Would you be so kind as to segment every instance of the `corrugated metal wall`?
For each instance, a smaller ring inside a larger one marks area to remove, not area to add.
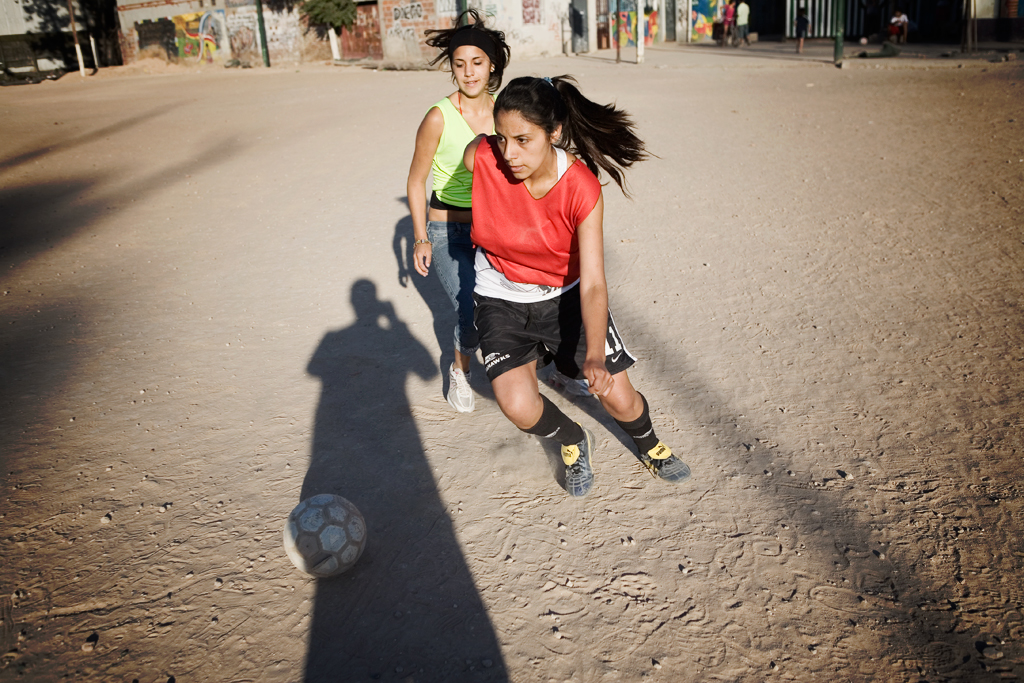
[[[831,37],[835,36],[836,18],[836,0],[788,0],[786,6],[786,37],[795,38],[795,21],[798,7],[806,8],[810,26],[809,31],[810,37]],[[879,27],[866,27],[866,7],[858,0],[846,0],[846,12],[844,30],[846,37],[854,38],[875,33]],[[916,22],[921,13],[922,0],[901,0],[900,5],[906,12],[911,21]],[[890,16],[886,14],[888,3],[880,1],[881,8],[879,18],[882,25],[888,25]]]
[[[28,20],[24,9],[18,0],[0,0],[0,35],[21,35],[38,28],[38,20]]]
[[[835,0],[788,0],[786,8],[786,36],[793,39],[796,35],[795,20],[797,16],[798,8],[806,8],[809,21],[809,37],[825,37],[834,35],[834,8]],[[857,0],[853,0],[847,4],[857,5]]]

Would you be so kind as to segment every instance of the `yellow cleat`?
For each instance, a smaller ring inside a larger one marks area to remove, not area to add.
[[[640,461],[653,475],[671,483],[679,483],[691,477],[690,467],[674,456],[670,448],[661,441],[655,447],[639,457]]]

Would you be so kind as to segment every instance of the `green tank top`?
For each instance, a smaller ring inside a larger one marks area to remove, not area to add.
[[[438,107],[444,117],[444,128],[432,161],[433,183],[433,190],[441,201],[454,206],[467,208],[471,206],[472,186],[472,175],[464,166],[464,154],[466,146],[477,136],[447,96],[430,108]]]

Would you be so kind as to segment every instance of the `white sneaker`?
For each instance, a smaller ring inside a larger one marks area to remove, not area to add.
[[[452,363],[449,373],[449,389],[447,397],[447,401],[457,412],[464,413],[473,412],[475,405],[475,401],[473,393],[469,383],[469,376],[460,369],[456,367]]]

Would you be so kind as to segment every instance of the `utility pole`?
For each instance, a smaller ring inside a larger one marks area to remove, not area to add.
[[[91,49],[94,60],[94,69],[98,71],[100,67],[100,61],[98,57],[98,54],[94,37],[90,34],[89,38],[90,42]]]
[[[74,16],[74,10],[72,0],[68,0],[68,7],[71,30],[73,36],[78,63],[81,77],[85,77],[84,63],[83,56],[77,33],[76,23]]]
[[[972,53],[977,47],[977,18],[975,0],[965,0],[964,5],[964,13],[963,32],[961,48],[961,52],[968,53]]]
[[[686,4],[686,43],[692,43],[692,5],[691,0],[683,0]]]
[[[338,63],[341,59],[341,54],[339,49],[337,32],[332,25],[328,30],[330,46],[331,48],[333,61]]]
[[[645,24],[644,9],[642,3],[647,0],[637,0],[637,28],[636,33],[637,55],[637,64],[642,64],[644,61],[644,44]]]
[[[261,0],[255,0],[257,17],[258,28],[263,59],[264,66],[268,68],[270,67],[269,53],[267,45],[265,24],[263,14],[263,6]]]
[[[836,0],[835,36],[834,59],[834,64],[838,67],[842,67],[844,46],[846,11],[846,0]]]
[[[615,30],[616,58],[616,63],[621,63],[621,14],[620,7],[617,0],[616,1],[616,7],[614,24]]]

